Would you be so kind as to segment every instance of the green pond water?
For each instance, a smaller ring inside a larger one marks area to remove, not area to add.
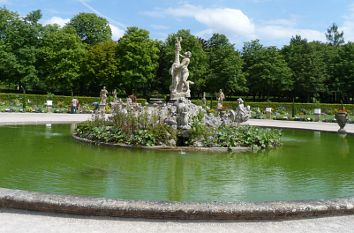
[[[283,130],[283,147],[271,151],[256,153],[228,154],[196,153],[166,152],[135,150],[102,147],[75,142],[71,137],[72,125],[48,125],[30,126],[0,126],[0,187],[54,193],[123,199],[146,200],[193,201],[203,202],[210,201],[223,201],[228,202],[253,201],[298,200],[327,199],[354,196],[354,137],[350,135],[344,138],[335,133],[287,130]]]

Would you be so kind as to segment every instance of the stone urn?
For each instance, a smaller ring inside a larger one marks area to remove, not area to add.
[[[346,133],[346,130],[345,132],[344,128],[347,122],[348,118],[348,113],[346,112],[338,112],[335,114],[335,118],[337,122],[340,127],[341,128],[337,131],[340,133]]]

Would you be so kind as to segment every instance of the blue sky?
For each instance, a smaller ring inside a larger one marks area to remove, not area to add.
[[[298,34],[307,39],[325,41],[325,31],[334,21],[344,32],[345,40],[354,42],[354,0],[188,0],[183,1],[173,0],[61,0],[0,0],[0,5],[5,6],[9,9],[17,12],[21,15],[25,15],[32,10],[41,9],[43,17],[41,22],[45,24],[52,23],[63,25],[72,17],[81,12],[93,12],[108,19],[112,29],[114,39],[120,38],[128,26],[135,26],[149,30],[152,38],[164,40],[168,34],[173,33],[181,29],[190,29],[193,34],[208,39],[212,33],[225,33],[234,44],[240,48],[244,42],[259,38],[263,44],[281,46],[288,43],[291,37]]]

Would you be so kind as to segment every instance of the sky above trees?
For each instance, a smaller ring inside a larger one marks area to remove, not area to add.
[[[354,0],[327,0],[319,1],[297,0],[192,0],[188,1],[172,0],[137,0],[123,1],[101,0],[33,0],[29,1],[19,0],[0,0],[0,6],[4,6],[24,16],[32,10],[41,9],[43,16],[41,23],[46,24],[55,23],[63,25],[80,12],[92,12],[107,19],[112,29],[113,39],[121,38],[128,26],[136,26],[150,31],[152,38],[163,40],[170,34],[182,29],[190,29],[193,34],[209,40],[213,33],[221,33],[227,35],[231,42],[236,44],[236,48],[242,48],[244,42],[256,39],[260,40],[262,44],[280,46],[287,44],[292,36],[299,35],[308,40],[326,41],[325,33],[327,28],[334,22],[338,25],[340,31],[343,31],[346,41],[354,41]]]

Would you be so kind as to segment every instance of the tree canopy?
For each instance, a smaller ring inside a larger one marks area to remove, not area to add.
[[[107,19],[100,17],[93,13],[80,13],[72,18],[67,25],[67,27],[73,28],[83,42],[92,45],[111,40],[112,36],[112,32]]]

